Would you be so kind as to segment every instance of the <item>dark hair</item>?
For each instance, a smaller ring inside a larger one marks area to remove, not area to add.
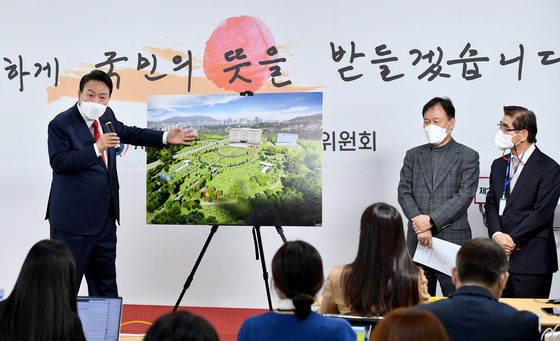
[[[321,288],[324,282],[322,260],[320,255],[316,249],[311,245],[303,241],[291,241],[284,244],[276,253],[272,261],[272,273],[274,282],[277,288],[283,292],[287,297],[293,300],[296,315],[300,320],[305,318],[311,313],[311,306],[314,301],[314,297]]]
[[[109,89],[109,96],[111,96],[113,88],[113,83],[109,75],[105,72],[101,70],[94,70],[89,73],[83,76],[80,81],[79,88],[80,92],[83,92],[83,87],[84,89],[85,84],[91,80],[95,80],[100,81],[107,85]]]
[[[512,118],[512,124],[514,129],[519,130],[528,130],[528,142],[532,143],[536,142],[537,128],[537,123],[536,116],[533,111],[532,111],[520,106],[504,106],[504,114]]]
[[[489,287],[493,286],[499,279],[502,274],[508,270],[508,260],[505,252],[500,245],[493,240],[486,238],[476,238],[468,241],[463,244],[458,253],[456,262],[458,275],[458,279],[463,283],[476,282],[481,283]]]
[[[399,308],[388,313],[375,327],[370,338],[373,341],[399,341],[403,340],[412,341],[448,341],[449,339],[446,330],[436,316],[427,310],[423,309]]]
[[[374,315],[382,315],[389,311],[398,307],[417,305],[420,300],[418,285],[418,270],[408,252],[404,236],[402,218],[396,207],[383,203],[376,203],[366,208],[361,218],[360,237],[358,251],[355,261],[344,268],[342,279],[345,301],[351,308],[353,312],[363,316]]]
[[[157,341],[161,340],[172,341],[218,341],[219,339],[216,332],[210,323],[203,318],[192,314],[186,311],[177,311],[163,316],[157,319],[155,323],[151,326],[145,336],[144,341]]]
[[[70,340],[73,336],[72,331],[74,330],[77,311],[76,292],[76,272],[74,258],[69,248],[64,242],[55,240],[41,240],[31,248],[25,260],[13,290],[9,297],[5,301],[0,303],[0,340],[34,340],[51,341]]]
[[[425,104],[422,110],[422,116],[424,117],[425,112],[429,109],[436,106],[438,104],[442,106],[447,115],[449,120],[452,118],[455,118],[455,109],[451,100],[447,97],[443,98],[439,97],[435,97]]]

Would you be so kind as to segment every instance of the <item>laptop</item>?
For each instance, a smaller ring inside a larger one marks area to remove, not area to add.
[[[383,319],[383,317],[365,317],[348,315],[332,314],[324,314],[324,316],[335,318],[341,318],[347,320],[350,324],[352,328],[357,334],[357,341],[369,341],[371,332],[377,323]]]
[[[80,318],[85,336],[88,341],[118,341],[119,337],[122,311],[122,297],[103,297],[77,296],[77,302],[78,314]]]
[[[357,335],[357,341],[368,341],[369,339],[372,327],[369,325],[361,325],[359,326],[355,325],[351,325],[352,328]]]

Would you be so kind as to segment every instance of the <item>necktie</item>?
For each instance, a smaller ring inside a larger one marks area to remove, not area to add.
[[[94,139],[96,143],[99,139],[101,135],[99,129],[98,121],[96,120],[95,120],[92,125],[94,129]],[[106,164],[105,156],[103,152],[101,153],[104,161]]]
[[[517,164],[518,166],[518,161],[517,157],[513,156],[512,156],[510,164],[510,175],[511,179],[510,184],[510,194],[511,194],[515,185],[518,175],[517,171],[516,173]]]

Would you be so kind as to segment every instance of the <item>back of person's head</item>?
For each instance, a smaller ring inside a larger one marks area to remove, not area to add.
[[[295,312],[298,318],[303,319],[307,317],[311,311],[311,306],[317,293],[321,288],[324,282],[322,260],[320,255],[316,249],[311,245],[303,241],[291,241],[284,244],[276,253],[272,261],[272,273],[275,286],[288,298],[292,299],[296,310]]]
[[[385,315],[384,319],[376,325],[371,335],[370,340],[375,341],[448,341],[449,339],[444,327],[434,314],[424,309],[398,308]]]
[[[376,203],[366,208],[361,217],[360,237],[357,255],[353,263],[347,266],[343,274],[343,283],[346,303],[352,308],[353,312],[362,315],[382,315],[388,311],[401,306],[411,306],[419,303],[418,282],[418,269],[414,264],[408,252],[404,236],[402,217],[396,208],[386,203]]]
[[[186,311],[178,311],[160,317],[149,329],[143,341],[158,341],[162,340],[169,341],[218,341],[219,339],[215,330],[204,318],[194,315]]]
[[[537,126],[537,121],[536,116],[533,111],[532,111],[520,106],[504,106],[504,114],[512,119],[512,124],[514,129],[523,130],[527,130],[528,134],[527,141],[531,143],[536,143],[536,136],[538,131]]]
[[[425,116],[424,115],[429,109],[438,105],[441,105],[447,115],[449,120],[452,118],[455,118],[455,110],[454,106],[452,102],[449,98],[445,97],[443,98],[439,97],[435,97],[423,106],[422,113],[423,117]]]
[[[403,228],[403,223],[401,215],[395,207],[385,203],[375,203],[366,208],[363,213],[361,218],[360,233],[358,256],[363,255],[369,255],[372,253],[381,253],[382,256],[386,256],[392,259],[396,250],[400,252],[407,251]]]
[[[508,269],[508,260],[505,252],[500,245],[493,240],[486,238],[475,238],[464,243],[458,252],[456,262],[458,279],[462,284],[473,283],[479,283],[489,288],[495,285],[500,278]]]
[[[25,340],[69,340],[71,331],[74,327],[75,317],[72,313],[77,313],[76,271],[74,258],[68,246],[63,241],[49,240],[42,240],[35,244],[29,252],[25,260],[13,290],[3,303],[3,308],[0,314],[0,340],[18,339]]]

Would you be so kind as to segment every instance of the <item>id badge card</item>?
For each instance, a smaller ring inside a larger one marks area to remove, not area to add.
[[[499,208],[499,216],[502,216],[505,208],[507,199],[503,197],[500,199]]]

